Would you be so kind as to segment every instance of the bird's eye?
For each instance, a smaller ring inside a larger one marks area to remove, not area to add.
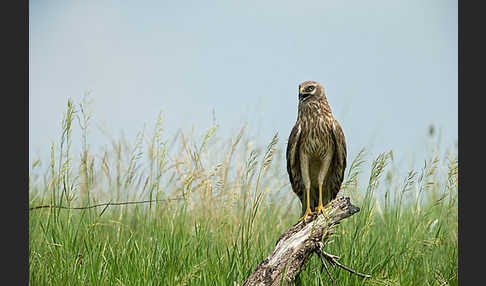
[[[306,88],[306,92],[310,92],[314,90],[315,87],[314,86],[310,86]]]

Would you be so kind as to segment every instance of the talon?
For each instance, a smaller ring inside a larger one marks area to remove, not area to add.
[[[320,203],[316,208],[315,210],[318,215],[321,214],[323,214],[326,219],[329,219],[329,217],[326,211],[326,207],[325,209]]]
[[[316,214],[312,212],[310,208],[307,208],[305,213],[304,213],[303,217],[299,219],[299,222],[303,220],[305,221],[307,218],[307,217],[316,215]]]

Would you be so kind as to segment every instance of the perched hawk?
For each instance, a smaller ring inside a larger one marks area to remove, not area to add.
[[[325,213],[323,206],[336,197],[343,181],[346,164],[346,147],[345,138],[341,126],[333,116],[322,86],[319,82],[311,81],[305,81],[299,85],[299,99],[297,120],[290,134],[286,151],[287,169],[292,188],[302,203],[302,219],[304,220],[310,215],[314,215],[311,209],[315,209],[317,213]]]

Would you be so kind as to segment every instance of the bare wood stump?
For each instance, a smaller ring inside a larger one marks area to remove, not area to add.
[[[291,285],[295,285],[298,274],[302,271],[306,261],[313,253],[317,253],[320,257],[324,267],[334,283],[333,279],[329,272],[324,260],[325,258],[331,264],[335,264],[344,269],[363,277],[372,277],[368,275],[359,273],[337,262],[338,257],[324,252],[323,248],[328,239],[333,232],[333,226],[337,224],[342,220],[358,212],[360,208],[351,204],[349,197],[338,197],[326,205],[328,220],[324,215],[314,216],[305,222],[303,221],[297,223],[279,237],[275,249],[260,263],[243,284],[243,286]]]

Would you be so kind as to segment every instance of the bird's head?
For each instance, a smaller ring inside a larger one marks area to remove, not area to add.
[[[299,86],[299,102],[301,103],[310,101],[317,100],[325,96],[323,86],[319,83],[315,81],[303,81]]]

